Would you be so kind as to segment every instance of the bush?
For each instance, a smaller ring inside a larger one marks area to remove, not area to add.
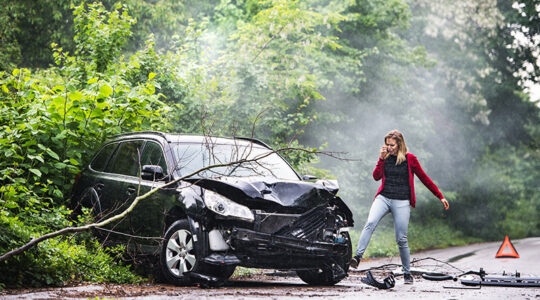
[[[70,211],[65,207],[74,177],[80,167],[88,162],[90,153],[109,136],[127,131],[162,129],[167,126],[162,114],[169,109],[160,99],[160,95],[155,92],[159,85],[156,81],[156,73],[149,72],[144,79],[134,83],[127,78],[137,72],[139,66],[135,59],[127,63],[119,57],[120,49],[130,34],[129,28],[133,21],[125,11],[106,12],[100,4],[93,4],[88,11],[83,4],[75,9],[76,48],[78,56],[71,56],[53,44],[56,67],[33,73],[26,69],[14,69],[12,73],[0,72],[0,252],[5,253],[26,243],[31,239],[60,228],[72,225],[68,218]],[[84,239],[59,238],[46,241],[22,254],[1,263],[0,281],[10,285],[59,285],[72,280],[131,282],[141,280],[129,272],[129,268],[113,262],[120,249],[104,250],[86,234]]]
[[[124,252],[122,247],[105,249],[97,242],[87,237],[83,239],[74,239],[67,237],[61,237],[44,241],[37,246],[11,259],[0,263],[0,268],[4,271],[0,272],[0,282],[10,287],[25,286],[39,287],[45,285],[52,285],[61,286],[69,282],[81,281],[128,283],[139,283],[143,279],[132,273],[129,267],[118,263],[118,256]],[[13,221],[7,225],[2,219],[2,227],[9,232],[11,237],[15,237],[21,240],[26,240],[29,236],[29,230],[24,229],[24,225]]]

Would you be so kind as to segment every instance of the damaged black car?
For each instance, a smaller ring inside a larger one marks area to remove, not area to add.
[[[182,285],[199,282],[216,283],[225,281],[234,271],[236,266],[295,271],[302,280],[311,285],[334,285],[346,276],[351,256],[351,242],[348,231],[353,225],[352,213],[344,202],[337,195],[338,187],[336,181],[320,180],[313,182],[313,176],[301,177],[280,155],[262,142],[248,138],[222,138],[203,136],[167,134],[159,132],[135,132],[116,136],[102,146],[86,168],[77,176],[72,195],[73,209],[78,212],[84,207],[90,208],[94,218],[103,219],[117,214],[128,208],[137,195],[142,195],[153,189],[159,188],[156,192],[141,200],[132,212],[122,219],[94,232],[105,242],[123,244],[131,251],[153,255],[159,259],[159,269],[164,279],[173,284]],[[195,175],[179,180],[190,173]]]

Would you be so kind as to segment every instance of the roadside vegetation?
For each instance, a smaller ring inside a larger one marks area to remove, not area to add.
[[[254,136],[277,148],[286,146],[346,152],[355,162],[328,160],[303,151],[284,154],[300,173],[340,180],[340,195],[353,210],[356,223],[352,234],[354,247],[378,184],[370,177],[383,136],[389,129],[402,129],[412,152],[419,156],[427,173],[437,181],[452,208],[445,213],[431,194],[418,183],[417,208],[412,210],[409,237],[412,252],[485,240],[498,240],[509,234],[513,239],[540,235],[540,149],[540,110],[537,102],[531,101],[526,86],[538,82],[540,72],[537,63],[539,8],[537,1],[514,2],[461,0],[457,3],[444,1],[297,1],[271,0],[145,1],[141,0],[93,2],[76,0],[42,1],[3,1],[0,25],[0,254],[11,250],[44,233],[90,220],[88,213],[74,221],[68,208],[72,182],[101,143],[113,135],[129,131],[148,130],[230,136]],[[51,239],[0,264],[0,287],[61,285],[79,281],[134,283],[143,281],[122,258],[123,248],[102,248],[88,232]],[[391,220],[384,221],[375,233],[365,256],[397,255]],[[251,272],[239,267],[238,276]]]

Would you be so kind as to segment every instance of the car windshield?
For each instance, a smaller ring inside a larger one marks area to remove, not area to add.
[[[196,177],[207,178],[213,178],[226,176],[239,177],[269,177],[287,180],[298,180],[299,178],[294,171],[278,154],[274,153],[269,154],[272,150],[253,144],[246,144],[240,145],[236,144],[174,143],[173,148],[174,154],[177,161],[177,171],[180,176],[185,176],[210,165],[221,164],[227,164],[244,159],[254,159],[256,160],[227,166],[214,168],[200,172]]]

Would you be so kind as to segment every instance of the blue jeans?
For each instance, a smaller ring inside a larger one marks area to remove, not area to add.
[[[373,232],[380,221],[385,215],[391,212],[393,217],[396,240],[399,250],[404,273],[410,273],[410,253],[408,245],[407,235],[410,212],[410,205],[408,200],[393,200],[378,194],[371,207],[368,218],[361,234],[355,255],[355,256],[362,257],[368,245]]]

